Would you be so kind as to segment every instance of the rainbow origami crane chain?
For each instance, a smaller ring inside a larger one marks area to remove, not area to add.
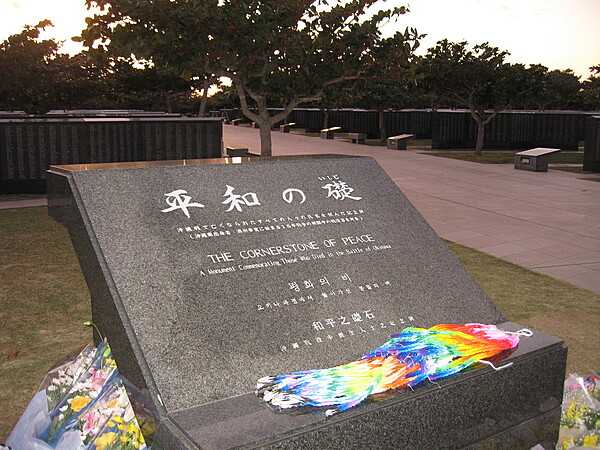
[[[434,381],[451,376],[477,363],[486,363],[493,366],[488,360],[517,347],[520,336],[531,336],[532,332],[526,329],[515,332],[502,331],[494,325],[474,324],[457,325],[453,324],[441,324],[428,328],[407,327],[402,332],[393,335],[381,346],[366,354],[359,360],[331,368],[293,372],[264,377],[258,380],[256,394],[266,402],[280,409],[287,409],[303,407],[327,408],[324,413],[328,416],[354,407],[371,395],[402,388],[412,388],[425,380]]]

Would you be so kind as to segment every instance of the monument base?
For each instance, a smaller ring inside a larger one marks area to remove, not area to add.
[[[210,450],[234,448],[314,449],[369,449],[461,449],[529,449],[539,443],[547,445],[557,441],[558,436],[567,349],[560,340],[536,332],[532,338],[522,338],[517,350],[499,364],[513,363],[510,367],[497,371],[489,367],[473,369],[437,383],[425,384],[412,391],[394,392],[370,400],[365,404],[326,419],[322,412],[296,413],[279,413],[272,410],[252,393],[176,412],[166,417],[153,445],[153,449],[181,448]],[[503,323],[499,328],[513,330],[522,328],[512,323]]]

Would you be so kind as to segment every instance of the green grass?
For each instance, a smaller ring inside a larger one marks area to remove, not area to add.
[[[48,217],[45,208],[0,210],[0,324],[0,424],[0,443],[4,440],[49,369],[65,357],[76,353],[90,338],[90,331],[81,325],[90,318],[89,295],[66,230]],[[569,347],[569,371],[588,372],[600,368],[600,354],[597,347],[600,340],[600,296],[546,276],[535,273],[485,254],[450,242],[450,247],[509,319],[565,339]]]
[[[600,354],[598,347],[600,340],[600,295],[594,293],[548,276],[534,272],[478,251],[453,243],[449,243],[450,247],[477,281],[508,319],[564,339],[569,347],[568,371],[583,373],[597,371],[600,367]]]
[[[428,155],[488,164],[506,164],[514,162],[514,154],[518,151],[483,151],[482,155],[478,155],[473,151],[456,150],[458,151],[446,150],[444,151],[426,151],[421,153]],[[583,164],[583,152],[561,152],[551,156],[550,163],[579,164]]]
[[[65,229],[47,217],[45,208],[5,209],[0,212],[0,334],[0,436],[1,443],[15,422],[34,393],[46,372],[67,355],[76,353],[83,344],[90,340],[90,331],[82,326],[82,322],[91,318],[88,292],[76,257]]]
[[[31,200],[34,199],[44,198],[46,196],[43,194],[1,194],[0,197],[0,202],[13,201]]]

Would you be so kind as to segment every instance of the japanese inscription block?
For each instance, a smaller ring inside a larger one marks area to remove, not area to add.
[[[397,187],[371,158],[325,156],[262,159],[238,158],[218,160],[53,167],[49,176],[50,214],[68,226],[92,295],[93,320],[110,342],[121,371],[136,387],[147,390],[161,421],[155,448],[216,448],[267,446],[337,447],[332,440],[336,434],[355,435],[363,422],[389,421],[371,404],[330,420],[315,415],[291,416],[271,411],[251,394],[259,377],[286,371],[332,366],[356,359],[405,326],[471,322],[502,323],[505,319]],[[537,335],[529,343],[531,353],[550,348],[557,369],[549,372],[547,386],[529,406],[527,421],[540,415],[538,401],[546,401],[545,421],[554,421],[555,404],[548,405],[548,397],[560,397],[565,350],[558,339]],[[378,447],[437,446],[433,436],[410,440],[395,430]],[[457,439],[456,449],[500,432],[493,425]],[[409,420],[401,407],[392,430]],[[475,371],[493,378],[490,369]],[[366,449],[364,437],[354,445]],[[524,345],[519,357],[529,355]],[[524,381],[519,389],[531,389]]]

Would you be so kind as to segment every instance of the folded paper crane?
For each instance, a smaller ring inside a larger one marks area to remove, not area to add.
[[[407,387],[411,389],[425,380],[434,381],[454,375],[477,363],[485,363],[497,370],[510,366],[495,367],[490,360],[516,348],[521,336],[532,336],[532,331],[525,329],[515,332],[499,330],[495,325],[473,324],[441,324],[428,328],[407,327],[402,332],[393,335],[381,346],[366,354],[359,360],[331,368],[293,372],[264,377],[258,380],[256,394],[266,402],[281,410],[304,407],[324,408],[327,416],[352,408],[371,395]]]

